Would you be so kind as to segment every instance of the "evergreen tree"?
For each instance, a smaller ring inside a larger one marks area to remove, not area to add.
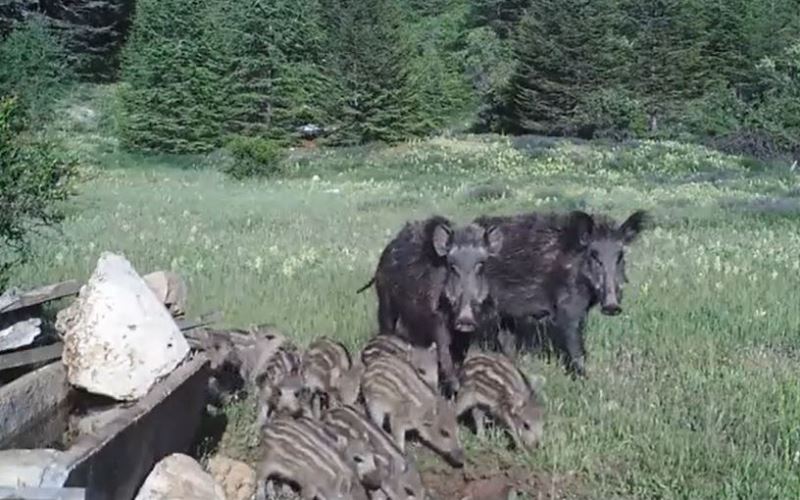
[[[127,35],[135,0],[11,0],[0,2],[0,38],[33,15],[38,15],[47,20],[47,25],[63,39],[71,65],[76,69],[80,76],[92,80],[110,80],[115,77],[118,66],[118,54]]]
[[[681,102],[702,95],[712,77],[707,60],[703,56],[707,43],[703,36],[704,26],[701,7],[703,0],[631,0],[623,3],[622,7],[628,16],[624,34],[633,42],[633,59],[628,67],[628,85],[645,103],[649,117],[651,133],[658,131],[658,118]]]
[[[616,12],[611,1],[586,2],[582,0],[536,0],[531,5],[519,28],[514,47],[516,66],[510,79],[506,103],[508,111],[506,129],[546,134],[575,133],[574,113],[582,97],[612,82],[612,75],[625,73],[624,58],[615,57],[616,47],[614,33],[608,28],[614,25]]]
[[[419,128],[423,132],[431,128],[437,128],[464,113],[467,108],[474,105],[473,92],[466,74],[460,44],[466,21],[469,4],[467,0],[442,0],[442,6],[438,10],[418,8],[413,5],[407,16],[405,32],[411,46],[417,48],[412,55],[410,75],[421,95],[415,107],[419,108],[424,115],[421,120],[429,125]]]
[[[53,34],[46,19],[37,15],[31,17],[0,42],[0,97],[16,95],[15,114],[25,114],[26,122],[33,127],[39,126],[43,120],[49,120],[53,103],[61,97],[74,79],[74,75],[66,60],[67,53],[61,40]]]
[[[123,144],[128,147],[173,152],[191,152],[206,151],[218,144],[223,136],[224,126],[228,118],[227,99],[229,92],[227,53],[230,37],[216,21],[223,16],[219,4],[212,0],[140,0],[129,43],[125,49],[122,76],[123,83],[119,91],[119,131]]]
[[[325,72],[325,36],[320,19],[320,6],[316,0],[254,0],[237,4],[236,16],[228,22],[237,27],[237,37],[233,67],[233,113],[232,130],[240,134],[268,136],[278,139],[286,139],[297,126],[307,123],[323,124],[329,122],[331,83]]]
[[[530,0],[471,0],[470,23],[471,27],[489,27],[502,39],[510,38],[514,33],[527,8],[532,4],[537,2]]]
[[[326,4],[327,23],[331,30],[331,51],[333,55],[332,66],[336,80],[338,99],[336,132],[331,138],[335,143],[352,144],[375,141],[395,142],[414,134],[426,126],[425,112],[414,104],[420,101],[419,93],[410,74],[412,53],[403,36],[401,24],[403,17],[394,0],[329,0]]]

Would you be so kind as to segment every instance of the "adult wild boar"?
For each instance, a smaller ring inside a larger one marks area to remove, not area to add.
[[[474,224],[457,228],[445,217],[433,216],[427,219],[407,223],[383,251],[373,278],[359,292],[375,284],[378,301],[378,318],[380,333],[402,336],[415,345],[426,347],[436,342],[439,367],[445,387],[450,390],[458,388],[453,357],[464,353],[469,342],[453,342],[469,335],[477,329],[482,321],[493,316],[494,309],[483,267],[489,257],[498,253],[503,245],[503,234],[494,227],[484,227]]]
[[[633,213],[621,225],[606,216],[575,211],[568,214],[524,214],[507,217],[481,217],[474,222],[485,227],[498,227],[505,237],[501,252],[487,261],[486,270],[503,328],[519,343],[543,333],[561,356],[568,371],[574,376],[585,376],[585,357],[584,328],[589,311],[598,304],[603,314],[613,316],[621,312],[622,288],[627,279],[625,271],[625,250],[648,224],[649,214],[641,210]]]

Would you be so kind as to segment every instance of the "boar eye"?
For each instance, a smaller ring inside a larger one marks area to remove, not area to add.
[[[416,494],[415,493],[412,488],[408,487],[404,487],[405,494],[408,496],[412,497]]]
[[[530,430],[530,426],[528,422],[523,422],[523,428],[526,430]]]
[[[450,433],[449,431],[445,429],[441,429],[440,432],[441,436],[445,438],[449,438],[451,434]]]
[[[599,262],[599,254],[597,251],[597,250],[592,249],[590,252],[590,257],[594,260],[598,262]]]

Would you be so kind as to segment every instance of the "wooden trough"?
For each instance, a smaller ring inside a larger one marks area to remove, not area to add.
[[[145,396],[132,403],[119,403],[94,396],[73,388],[67,383],[66,370],[60,362],[62,343],[55,342],[0,354],[0,372],[11,373],[21,370],[23,374],[0,386],[0,455],[25,450],[54,450],[48,473],[49,481],[39,487],[0,487],[0,499],[60,500],[131,500],[156,463],[169,454],[188,451],[195,442],[206,403],[209,370],[206,355],[194,352],[170,374],[155,384]],[[47,301],[75,294],[79,288],[75,282],[48,286],[25,295],[12,306],[0,311],[0,315],[30,311]],[[177,321],[183,331],[213,321],[207,319],[195,322]]]
[[[85,488],[86,500],[131,500],[154,465],[167,454],[188,451],[196,436],[205,404],[208,379],[208,362],[204,354],[196,354],[164,379],[154,385],[147,395],[131,405],[115,404],[92,416],[100,424],[88,433],[79,435],[70,443],[64,443],[71,407],[80,395],[67,385],[65,368],[59,363],[53,363],[28,374],[1,388],[0,394],[0,449],[59,448],[66,444],[57,461],[68,476],[62,486]]]

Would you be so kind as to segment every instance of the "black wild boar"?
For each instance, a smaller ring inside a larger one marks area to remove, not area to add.
[[[374,283],[378,299],[378,318],[380,333],[404,336],[413,344],[424,347],[436,342],[439,367],[445,387],[454,391],[458,384],[452,354],[459,354],[453,345],[454,336],[459,349],[465,353],[467,344],[459,337],[468,337],[494,310],[483,268],[488,257],[497,253],[502,248],[503,234],[493,227],[483,227],[473,224],[455,229],[449,220],[439,215],[424,220],[407,223],[381,254],[373,279],[358,291],[363,291]]]
[[[544,334],[562,357],[566,367],[573,376],[585,376],[585,355],[584,330],[588,312],[598,304],[603,314],[612,316],[621,313],[622,286],[627,280],[625,272],[625,249],[634,242],[649,220],[648,214],[642,210],[634,212],[622,225],[607,217],[576,211],[566,214],[524,214],[508,217],[481,217],[475,222],[485,227],[499,227],[505,237],[501,252],[487,261],[486,269],[503,330],[510,332],[518,343],[524,341],[526,336]]]

